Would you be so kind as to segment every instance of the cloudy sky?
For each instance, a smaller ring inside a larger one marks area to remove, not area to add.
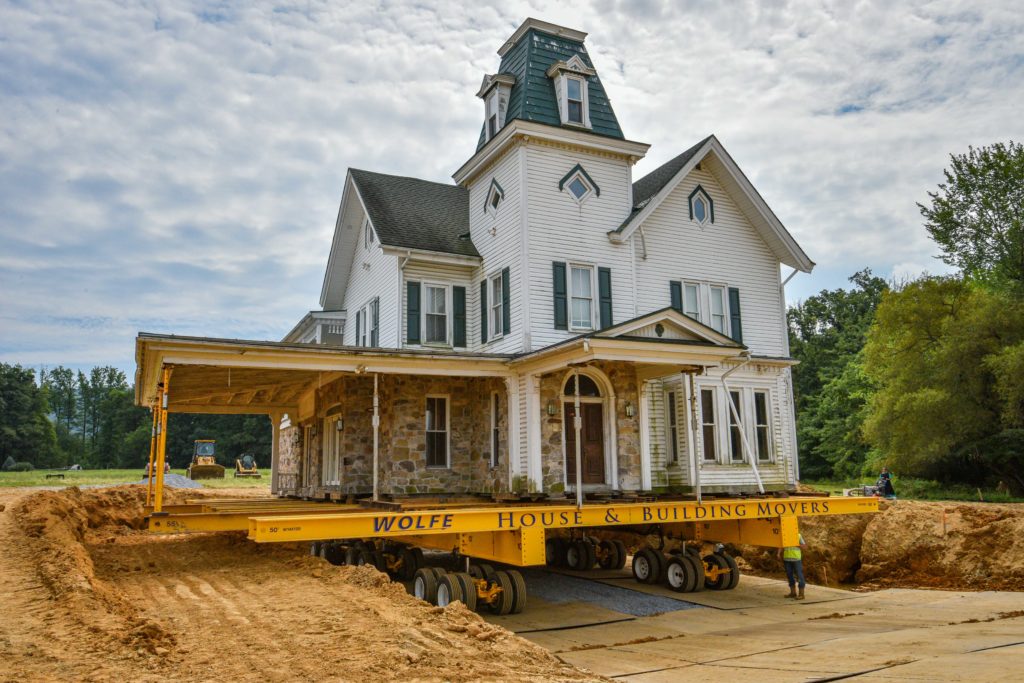
[[[868,265],[884,277],[941,271],[915,205],[939,182],[949,154],[997,141],[1024,140],[1024,21],[1018,0],[907,2],[747,2],[622,0],[487,3],[417,2],[119,0],[0,0],[0,360],[38,366],[112,364],[131,371],[137,330],[278,340],[317,301],[346,167],[350,166],[449,182],[451,173],[474,151],[483,107],[474,96],[483,73],[497,69],[496,50],[527,15],[588,31],[588,47],[627,137],[654,145],[636,172],[640,176],[711,132],[716,134],[819,267],[790,283],[790,301],[845,283],[846,276]]]

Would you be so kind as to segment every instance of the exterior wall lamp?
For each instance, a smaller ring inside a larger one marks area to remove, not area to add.
[[[631,401],[626,401],[624,409],[625,415],[630,418],[633,418],[635,415],[635,407]]]
[[[553,416],[557,414],[557,408],[554,401],[549,401],[546,408],[548,416]]]
[[[344,428],[343,424],[343,420],[342,418],[338,418],[335,422],[337,432],[342,432]]]

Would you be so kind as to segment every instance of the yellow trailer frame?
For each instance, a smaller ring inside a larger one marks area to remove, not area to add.
[[[393,512],[369,510],[361,506],[281,499],[248,502],[244,500],[199,502],[149,514],[148,529],[154,533],[244,531],[256,543],[324,541],[381,538],[423,547],[458,551],[461,555],[519,566],[544,565],[546,531],[632,527],[642,529],[657,525],[664,534],[686,540],[741,543],[775,548],[798,545],[798,517],[874,513],[879,509],[875,498],[838,498],[801,496],[788,498],[734,499],[640,503],[590,503],[581,507],[561,505],[514,505],[446,508],[442,503],[435,508]]]

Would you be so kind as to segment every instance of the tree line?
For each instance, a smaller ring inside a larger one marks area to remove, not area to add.
[[[944,181],[920,208],[926,230],[940,251],[939,259],[957,269],[955,275],[927,275],[905,282],[886,282],[866,269],[851,276],[849,288],[823,291],[788,309],[788,320],[792,355],[802,362],[793,371],[797,410],[801,471],[804,478],[848,478],[876,474],[883,464],[903,474],[951,483],[1002,487],[1016,495],[1024,495],[1024,146],[1000,143],[952,156]]]
[[[10,364],[0,364],[0,463],[29,463],[36,468],[57,468],[77,464],[88,469],[143,468],[148,460],[152,425],[150,410],[134,405],[134,389],[122,371],[110,366],[94,367],[88,373],[64,367],[34,369]],[[168,424],[167,458],[173,467],[185,467],[190,461],[194,439],[217,439],[217,456],[222,465],[231,466],[242,453],[252,453],[262,467],[270,465],[271,429],[266,416],[170,414]]]

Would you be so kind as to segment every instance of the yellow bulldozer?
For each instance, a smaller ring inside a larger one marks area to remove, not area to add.
[[[225,468],[215,462],[215,440],[195,440],[191,463],[187,470],[187,477],[191,480],[225,478]]]

